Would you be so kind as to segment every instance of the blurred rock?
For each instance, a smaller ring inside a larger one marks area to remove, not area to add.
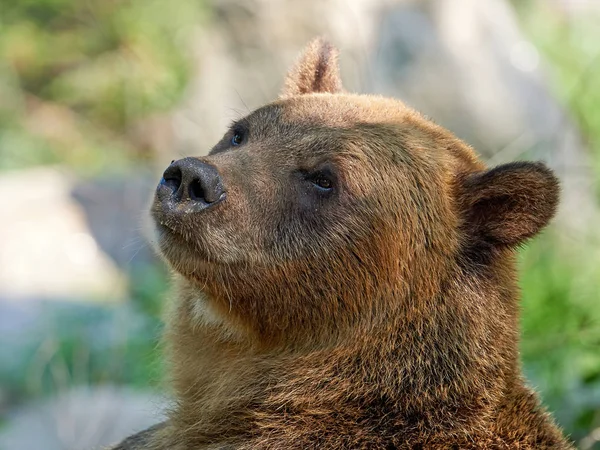
[[[35,402],[19,409],[10,416],[0,432],[0,448],[5,449],[34,450],[86,450],[99,449],[115,443],[132,434],[164,420],[164,413],[167,403],[166,399],[154,394],[138,392],[125,388],[105,386],[90,388],[78,388],[67,391],[51,399]]]
[[[84,211],[70,196],[75,181],[66,173],[52,169],[34,169],[28,171],[12,173],[0,176],[0,196],[3,200],[3,219],[0,223],[0,298],[18,299],[23,298],[64,298],[75,297],[108,298],[123,298],[125,281],[114,263],[101,250],[89,229]]]
[[[3,200],[3,218],[0,222],[0,300],[39,299],[85,299],[118,300],[126,297],[126,279],[123,270],[138,262],[149,262],[153,257],[143,231],[148,204],[153,190],[154,181],[143,171],[91,181],[79,181],[66,171],[54,168],[40,168],[0,175],[0,196]]]
[[[71,197],[80,207],[84,211],[87,223],[91,233],[102,251],[112,259],[122,270],[129,271],[133,265],[147,263],[154,260],[154,254],[148,241],[150,233],[149,210],[151,199],[160,176],[154,176],[142,167],[138,167],[134,171],[88,180],[80,180],[72,186]]]
[[[600,11],[600,2],[593,0],[550,0],[547,2],[551,5],[562,9],[566,12],[572,15]]]

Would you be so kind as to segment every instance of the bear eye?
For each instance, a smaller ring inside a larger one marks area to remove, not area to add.
[[[328,194],[335,190],[336,188],[338,178],[330,164],[320,166],[318,169],[306,170],[301,170],[299,171],[304,181],[308,183],[317,190],[316,191],[322,194]]]
[[[333,183],[331,179],[326,177],[326,176],[321,175],[317,175],[312,181],[315,185],[324,190],[328,190],[332,189],[333,185]]]
[[[236,130],[233,135],[231,139],[231,145],[234,146],[240,146],[243,141],[244,137],[244,133],[240,130]]]

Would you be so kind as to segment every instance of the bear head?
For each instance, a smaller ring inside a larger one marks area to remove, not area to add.
[[[202,310],[239,337],[265,346],[324,344],[417,323],[417,317],[442,318],[441,309],[460,309],[457,303],[448,303],[446,292],[462,284],[480,295],[457,295],[469,306],[452,320],[469,320],[478,313],[492,322],[517,315],[514,300],[502,300],[489,311],[481,297],[510,297],[515,289],[512,256],[516,247],[540,231],[553,216],[558,200],[558,183],[552,172],[540,163],[519,162],[488,169],[469,146],[397,100],[344,93],[339,76],[336,50],[320,39],[311,43],[288,75],[281,98],[235,121],[207,156],[185,158],[169,165],[158,187],[152,209],[159,250],[177,274],[185,290],[198,298]]]

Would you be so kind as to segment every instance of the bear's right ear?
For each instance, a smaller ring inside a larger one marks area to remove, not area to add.
[[[462,202],[467,233],[478,242],[494,246],[501,245],[515,247],[539,232],[548,223],[555,213],[559,197],[559,183],[553,172],[541,163],[517,162],[499,166],[487,171],[471,174],[464,179],[462,185]]]
[[[338,57],[338,50],[328,42],[321,38],[317,38],[308,44],[304,51],[296,63],[288,73],[280,98],[284,98],[299,95],[322,92],[323,93],[337,93],[343,90],[337,61]]]

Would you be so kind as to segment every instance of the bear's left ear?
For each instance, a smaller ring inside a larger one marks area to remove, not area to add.
[[[491,245],[516,246],[536,234],[546,226],[555,213],[559,197],[559,183],[553,172],[541,163],[519,162],[502,165],[487,171],[469,175],[463,182],[463,193],[462,200],[463,210],[466,215],[465,225],[470,235],[478,241]]]
[[[324,93],[337,93],[343,90],[337,61],[338,57],[338,50],[328,42],[321,38],[317,38],[308,44],[304,51],[296,63],[288,73],[280,98],[284,98],[298,95],[321,92]]]

